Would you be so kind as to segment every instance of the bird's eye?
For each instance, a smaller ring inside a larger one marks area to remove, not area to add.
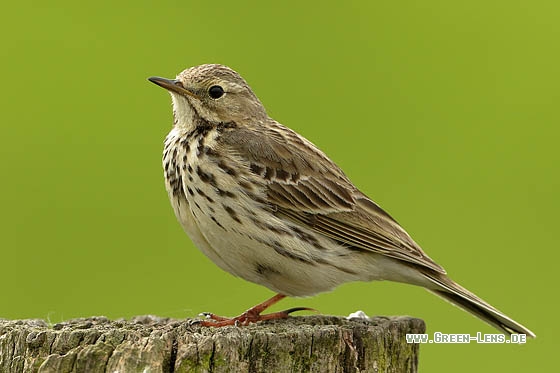
[[[209,96],[213,99],[217,99],[223,96],[224,92],[223,88],[222,87],[218,85],[213,85],[215,86],[210,87],[208,91]]]

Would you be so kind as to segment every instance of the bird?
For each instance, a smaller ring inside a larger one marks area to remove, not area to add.
[[[220,268],[247,281],[264,286],[276,293],[273,297],[249,309],[236,317],[224,317],[211,313],[203,313],[202,325],[212,327],[249,324],[261,321],[287,318],[292,312],[309,309],[302,307],[262,315],[267,308],[286,297],[305,297],[332,290],[342,284],[354,281],[393,281],[422,287],[470,313],[506,334],[519,333],[534,337],[534,333],[452,280],[443,268],[428,256],[395,219],[355,186],[341,169],[320,149],[304,137],[269,117],[264,106],[241,75],[229,67],[219,64],[204,64],[185,69],[173,79],[150,77],[149,81],[167,90],[171,95],[173,111],[173,126],[165,140],[162,160],[166,190],[177,219],[196,247]]]

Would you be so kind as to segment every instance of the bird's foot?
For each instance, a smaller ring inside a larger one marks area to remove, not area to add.
[[[311,308],[303,307],[298,307],[269,314],[261,315],[261,313],[269,307],[285,297],[281,293],[262,303],[251,308],[237,317],[227,318],[206,312],[199,315],[205,317],[205,320],[196,321],[196,324],[209,327],[219,327],[235,325],[236,326],[245,326],[251,323],[268,320],[283,319],[287,318],[291,313],[305,310],[317,312],[317,311]]]
[[[281,319],[288,318],[291,313],[305,310],[317,312],[314,309],[305,307],[297,307],[286,310],[263,315],[255,312],[251,309],[236,317],[230,318],[220,316],[207,312],[200,314],[207,319],[197,322],[197,324],[208,327],[219,327],[236,325],[234,326],[244,326],[261,321]]]

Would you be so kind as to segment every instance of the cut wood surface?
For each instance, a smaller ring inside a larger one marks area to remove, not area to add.
[[[104,317],[81,318],[51,325],[42,320],[0,320],[0,372],[12,373],[21,372],[255,372],[417,372],[419,345],[406,343],[405,334],[410,333],[424,333],[425,327],[423,320],[407,317],[376,317],[369,320],[352,320],[328,316],[305,316],[260,323],[242,327],[209,328],[191,324],[189,320],[181,320],[139,315],[129,320],[110,320]]]

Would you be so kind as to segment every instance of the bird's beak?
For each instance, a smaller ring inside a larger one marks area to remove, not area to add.
[[[158,77],[151,77],[147,79],[153,83],[161,87],[166,89],[166,90],[174,92],[184,96],[190,96],[198,99],[198,96],[188,90],[184,88],[183,84],[178,80],[174,80]]]

